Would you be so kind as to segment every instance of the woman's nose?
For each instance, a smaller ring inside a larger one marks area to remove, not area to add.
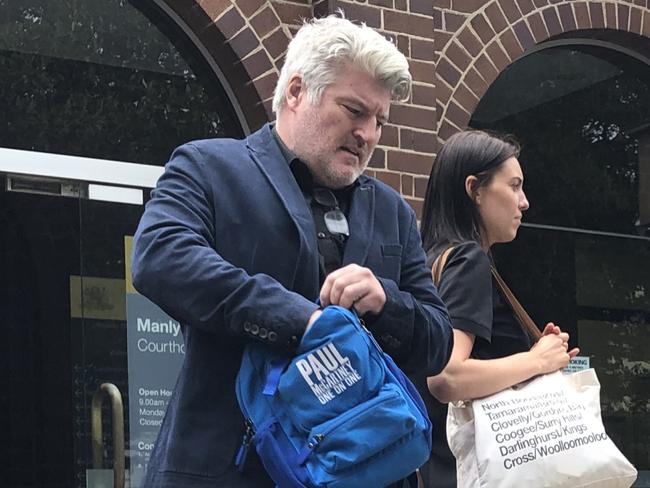
[[[522,191],[519,204],[519,207],[521,211],[525,211],[528,210],[529,206],[529,202],[524,192]]]

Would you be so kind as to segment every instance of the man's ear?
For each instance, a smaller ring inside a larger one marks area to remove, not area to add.
[[[301,103],[302,99],[306,96],[306,93],[302,78],[298,73],[294,73],[290,78],[287,84],[286,91],[285,89],[286,104],[288,108],[293,109],[297,107]]]
[[[468,175],[465,181],[465,190],[469,198],[476,204],[480,204],[480,189],[478,186],[478,181],[477,177],[473,175]]]

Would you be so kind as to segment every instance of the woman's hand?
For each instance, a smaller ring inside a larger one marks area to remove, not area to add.
[[[571,359],[574,357],[580,352],[580,348],[575,348],[570,351],[568,351],[569,334],[561,331],[560,327],[551,322],[548,322],[543,332],[543,335],[555,334],[562,338],[566,344],[566,348]]]
[[[540,373],[548,373],[556,371],[567,366],[571,358],[575,356],[579,353],[579,349],[575,348],[570,351],[568,349],[569,334],[561,331],[559,327],[552,323],[548,323],[543,331],[543,335],[531,349],[530,353],[538,365]]]
[[[562,340],[558,334],[547,334],[540,338],[535,345],[531,348],[530,353],[537,365],[540,374],[548,373],[556,371],[568,365],[570,357],[567,351],[566,341]]]
[[[561,332],[561,329],[553,323],[549,322],[550,323],[547,323],[545,328],[542,333],[544,335],[554,334],[558,334],[558,336]]]

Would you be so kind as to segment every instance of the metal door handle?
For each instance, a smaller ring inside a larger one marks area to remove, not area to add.
[[[110,398],[112,411],[113,452],[114,456],[113,468],[114,476],[113,488],[124,488],[125,482],[124,425],[123,403],[121,394],[118,388],[112,383],[103,383],[93,395],[91,410],[91,428],[93,469],[102,469],[103,463],[102,404],[104,394]]]

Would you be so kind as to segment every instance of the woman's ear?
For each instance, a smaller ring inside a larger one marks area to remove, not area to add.
[[[465,181],[465,190],[469,198],[476,204],[480,204],[480,193],[478,185],[478,181],[477,177],[473,175],[468,175]]]

